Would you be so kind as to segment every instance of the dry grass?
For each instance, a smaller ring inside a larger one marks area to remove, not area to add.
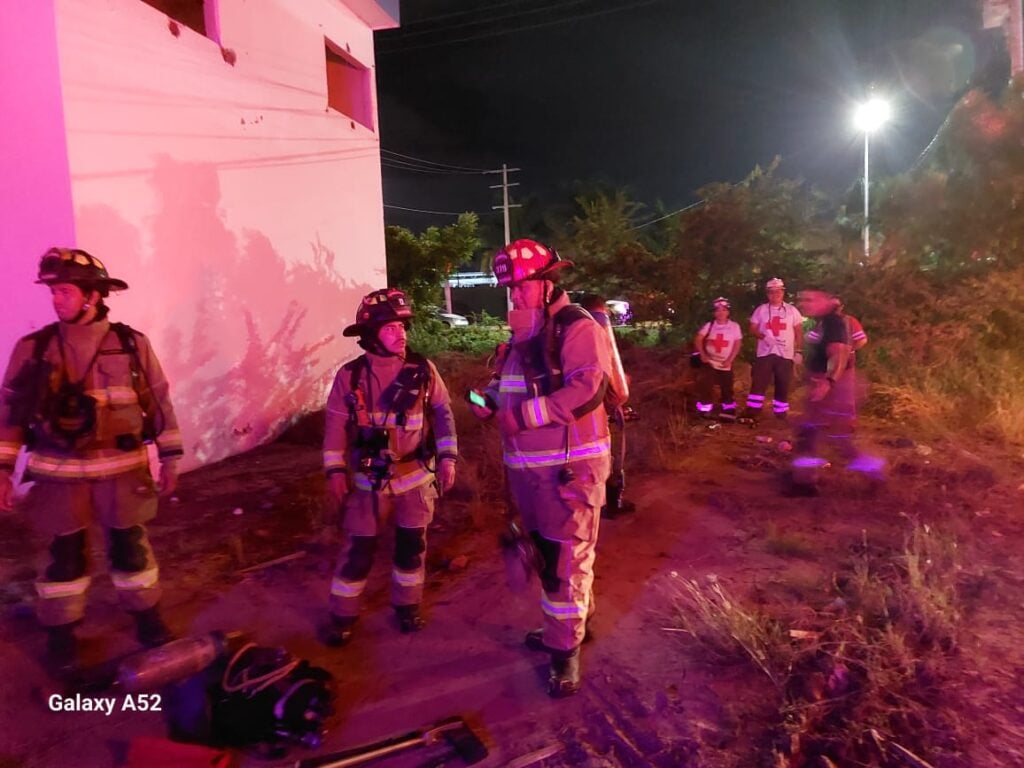
[[[778,720],[773,734],[775,766],[819,765],[898,765],[895,755],[940,756],[944,765],[959,766],[963,728],[955,716],[956,698],[947,688],[949,655],[956,646],[962,611],[958,598],[959,552],[955,540],[926,527],[913,527],[900,551],[876,549],[863,540],[854,547],[854,557],[819,595],[823,605],[808,618],[806,609],[786,615],[787,608],[775,605],[759,611],[746,606],[713,577],[701,581],[674,577],[668,589],[674,628],[719,662],[745,661],[768,677],[779,693]]]

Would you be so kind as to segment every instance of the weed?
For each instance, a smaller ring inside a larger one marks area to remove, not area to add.
[[[960,571],[956,541],[927,527],[914,526],[901,550],[881,551],[868,547],[866,539],[855,548],[855,557],[832,582],[842,595],[808,620],[801,610],[799,624],[812,627],[783,631],[784,620],[747,609],[712,577],[703,583],[688,579],[674,579],[669,594],[676,627],[722,662],[742,658],[766,675],[781,693],[773,752],[775,765],[888,765],[918,754],[940,755],[955,766],[963,727],[955,716],[955,697],[944,683],[947,678],[947,654],[954,648],[961,615],[956,589]]]

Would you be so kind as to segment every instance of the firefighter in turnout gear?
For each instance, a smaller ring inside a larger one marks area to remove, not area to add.
[[[127,289],[127,283],[109,276],[102,262],[84,251],[53,248],[41,258],[37,283],[49,286],[58,321],[20,340],[14,348],[0,394],[0,509],[12,509],[12,475],[21,447],[28,448],[26,477],[34,481],[25,505],[35,527],[48,543],[36,582],[38,619],[48,631],[48,661],[57,672],[68,672],[76,663],[75,625],[83,619],[89,583],[87,528],[97,522],[105,534],[111,577],[123,606],[136,618],[138,640],[151,647],[172,639],[157,610],[160,596],[158,569],[144,526],[157,513],[157,495],[169,495],[175,488],[182,442],[169,396],[169,386],[147,338],[124,324],[108,322],[108,292]],[[161,463],[159,487],[153,485],[146,442],[155,442]]]
[[[344,540],[330,590],[330,621],[322,630],[324,642],[334,647],[349,643],[358,617],[360,601],[373,561],[381,528],[391,512],[396,527],[391,584],[392,601],[402,633],[418,631],[426,624],[421,612],[426,560],[426,532],[432,518],[439,487],[442,493],[453,487],[458,448],[448,389],[433,363],[406,348],[406,329],[414,314],[403,291],[383,288],[367,295],[358,306],[355,322],[344,330],[344,336],[356,336],[366,353],[338,370],[327,403],[323,458],[330,491],[341,505]]]
[[[510,287],[512,306],[508,317],[512,335],[508,354],[483,394],[485,405],[470,405],[477,418],[487,419],[496,415],[502,435],[504,462],[512,499],[540,556],[541,606],[544,616],[543,628],[526,634],[526,646],[550,653],[549,694],[555,698],[575,694],[580,688],[580,646],[586,634],[586,622],[594,610],[593,591],[595,548],[611,463],[608,418],[603,405],[611,368],[604,332],[587,312],[573,303],[554,282],[557,271],[572,263],[561,260],[554,251],[535,241],[522,239],[505,246],[495,256],[493,269],[500,285]]]

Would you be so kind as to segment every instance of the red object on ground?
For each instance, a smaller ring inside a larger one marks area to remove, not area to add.
[[[125,768],[232,768],[236,764],[231,752],[190,744],[185,744],[158,737],[140,737],[130,740]]]

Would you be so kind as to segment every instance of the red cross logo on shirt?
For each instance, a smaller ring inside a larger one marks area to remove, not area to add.
[[[772,316],[767,326],[775,336],[779,336],[781,330],[787,329],[788,325],[784,322],[780,316]]]
[[[716,354],[720,356],[723,349],[729,344],[722,333],[719,333],[715,338],[708,341],[715,349]]]

